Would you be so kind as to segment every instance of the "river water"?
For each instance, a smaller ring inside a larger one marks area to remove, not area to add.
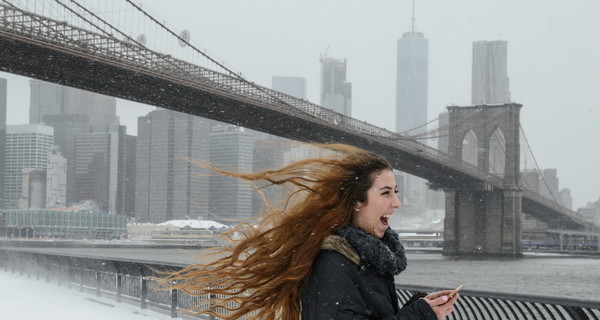
[[[517,259],[503,258],[468,260],[445,257],[437,253],[407,253],[408,265],[406,270],[396,277],[396,284],[402,284],[421,285],[451,289],[463,283],[466,289],[505,293],[515,293],[557,297],[565,297],[589,300],[600,301],[600,259],[570,256],[530,255]]]

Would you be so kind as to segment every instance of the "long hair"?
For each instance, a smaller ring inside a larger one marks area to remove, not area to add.
[[[384,169],[392,169],[388,162],[375,154],[347,145],[334,144],[330,145],[317,145],[335,152],[328,156],[298,161],[282,168],[253,173],[239,173],[226,171],[210,165],[198,164],[219,174],[253,182],[263,181],[270,185],[290,187],[282,208],[267,210],[258,225],[240,224],[232,231],[244,235],[230,247],[223,248],[219,253],[224,256],[211,263],[191,265],[177,272],[170,273],[160,280],[170,288],[178,289],[192,295],[212,297],[185,312],[196,314],[208,314],[225,319],[237,319],[244,316],[250,319],[300,319],[300,297],[303,280],[309,275],[314,260],[325,237],[349,223],[354,205],[367,200],[367,192],[372,185],[375,174]]]

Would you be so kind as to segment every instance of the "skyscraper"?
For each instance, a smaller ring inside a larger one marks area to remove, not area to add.
[[[81,203],[90,200],[94,201],[101,211],[109,212],[113,212],[110,202],[111,198],[110,187],[111,179],[111,138],[109,133],[87,133],[75,136],[75,160],[74,164],[75,170],[75,191],[74,202]]]
[[[559,185],[559,179],[557,173],[557,169],[553,168],[548,169],[543,169],[542,174],[542,182],[540,188],[540,194],[546,198],[560,202]]]
[[[351,116],[351,102],[352,90],[351,83],[346,81],[346,60],[338,60],[325,55],[320,58],[321,66],[321,79],[320,102],[322,106],[333,110],[347,116]]]
[[[427,131],[427,126],[421,126],[427,122],[428,96],[428,40],[424,37],[423,33],[414,31],[414,21],[413,23],[412,30],[403,34],[402,38],[398,40],[397,63],[396,106],[396,131],[400,133],[404,132],[408,135],[413,135]]]
[[[254,141],[252,133],[248,132],[243,128],[232,125],[220,124],[213,127],[210,134],[210,162],[230,171],[237,172],[251,172],[253,169],[253,157]],[[236,178],[219,175],[214,175],[210,177],[210,188],[209,211],[226,223],[232,223],[231,219],[238,222],[250,219],[252,215],[252,201],[253,189],[252,184]]]
[[[90,125],[108,125],[119,124],[119,119],[116,113],[116,98],[56,84],[37,80],[30,80],[30,123],[34,124],[44,122],[44,115],[84,115],[88,116]]]
[[[4,192],[5,208],[10,209],[16,209],[19,198],[22,192],[22,181],[23,169],[35,169],[46,170],[48,163],[48,155],[50,150],[53,146],[53,128],[51,127],[39,124],[29,124],[27,125],[10,125],[6,127],[6,149],[5,164],[5,188]]]
[[[421,32],[415,31],[414,9],[413,12],[411,30],[403,34],[402,38],[398,40],[397,61],[396,106],[396,131],[408,135],[414,135],[425,132],[428,128],[423,124],[427,123],[428,93],[428,41]],[[405,189],[406,208],[410,207],[423,208],[425,204],[424,189],[425,180],[408,174],[404,179]]]
[[[52,114],[52,115],[43,115],[43,123],[54,128],[54,144],[60,147],[60,153],[67,159],[66,204],[67,206],[75,202],[75,195],[76,191],[75,186],[75,137],[79,135],[89,133],[89,116],[76,114]]]
[[[507,73],[507,41],[497,40],[499,41],[477,41],[473,42],[472,70],[472,105],[495,104],[502,104],[510,102],[509,80]]]
[[[0,208],[5,208],[4,201],[4,195],[5,173],[5,151],[6,129],[6,122],[7,100],[7,80],[0,78]]]
[[[210,126],[208,120],[187,114],[162,109],[158,109],[138,118],[138,134],[136,152],[137,161],[135,183],[135,217],[137,222],[149,222],[158,223],[173,219],[197,218],[198,216],[205,215],[208,208],[208,178],[206,170],[185,160],[189,159],[202,162],[209,160],[209,130]]]
[[[279,76],[272,76],[272,89],[280,92],[302,99],[307,99],[306,90],[306,79],[301,77]]]

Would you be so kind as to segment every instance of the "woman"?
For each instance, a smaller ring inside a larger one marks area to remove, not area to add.
[[[345,145],[325,145],[335,154],[325,157],[299,161],[280,169],[254,173],[233,173],[210,166],[199,164],[221,174],[255,182],[264,180],[270,185],[289,187],[289,194],[282,208],[268,210],[258,226],[240,225],[233,230],[244,235],[242,239],[222,251],[226,256],[206,265],[192,265],[163,279],[164,283],[175,283],[169,286],[196,295],[206,295],[214,298],[189,311],[198,314],[212,314],[224,319],[237,319],[243,316],[252,319],[324,319],[444,319],[453,309],[457,295],[448,300],[450,290],[415,296],[401,310],[398,305],[393,276],[405,269],[406,261],[403,248],[396,233],[389,228],[388,221],[394,209],[401,206],[396,194],[396,183],[389,163],[375,154]]]

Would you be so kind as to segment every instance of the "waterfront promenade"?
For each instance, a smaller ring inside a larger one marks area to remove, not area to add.
[[[505,258],[470,260],[445,257],[438,253],[408,253],[408,269],[396,277],[396,283],[401,284],[420,285],[444,288],[453,288],[460,284],[464,284],[466,289],[493,292],[527,294],[555,297],[564,297],[600,301],[597,293],[600,282],[600,257],[588,258],[565,255],[549,254],[542,255],[528,254],[519,259]],[[185,250],[173,248],[156,249],[152,248],[12,248],[19,251],[42,252],[52,254],[99,258],[117,260],[185,266],[198,261],[206,262],[216,257],[214,256],[199,258],[212,251],[208,249],[193,249]]]
[[[59,286],[54,282],[47,282],[43,280],[36,280],[36,278],[0,270],[0,301],[2,301],[2,319],[21,320],[35,320],[39,319],[52,320],[119,320],[123,319],[130,320],[163,320],[172,319],[169,315],[160,313],[147,309],[143,309],[127,303],[118,303],[107,297],[98,297],[89,293],[81,293],[77,290]]]

